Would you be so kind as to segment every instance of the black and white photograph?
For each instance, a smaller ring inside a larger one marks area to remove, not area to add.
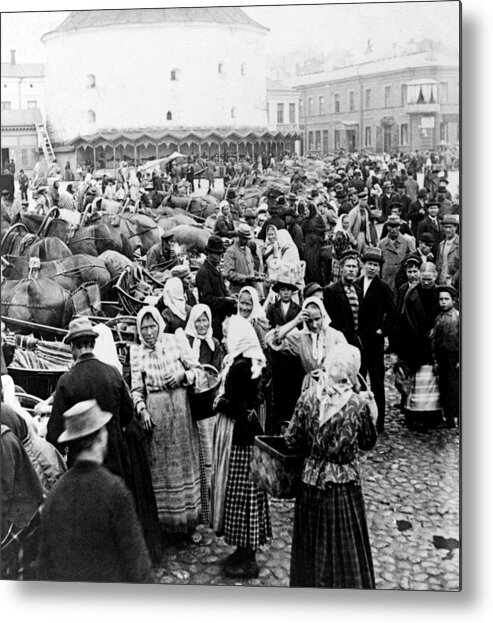
[[[464,418],[461,408],[461,314],[466,301],[462,289],[461,2],[448,1],[214,6],[113,7],[18,11],[13,3],[1,15],[1,580],[15,582],[109,583],[217,587],[323,588],[389,592],[459,593],[462,589],[461,456]]]

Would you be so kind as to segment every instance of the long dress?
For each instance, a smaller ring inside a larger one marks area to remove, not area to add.
[[[175,389],[167,388],[164,379],[167,373],[182,372],[198,363],[194,358],[184,333],[179,331],[174,335],[166,333],[152,350],[144,345],[132,345],[130,352],[132,387],[132,393],[135,405],[144,400],[154,424],[148,450],[149,464],[156,500],[159,522],[165,531],[177,533],[190,533],[201,520],[201,506],[198,433],[196,423],[192,420],[186,387],[182,386]],[[189,370],[185,372],[188,383],[193,381],[193,372]]]
[[[349,400],[329,421],[320,426],[318,416],[320,404],[314,387],[306,391],[300,398],[286,435],[287,444],[304,450],[306,457],[303,469],[301,488],[296,500],[291,556],[290,587],[371,588],[375,587],[374,572],[359,471],[356,458],[358,448],[368,450],[374,446],[377,436],[375,427],[369,411],[360,395],[353,393]]]
[[[324,222],[321,216],[317,214],[305,221],[303,229],[305,245],[304,248],[304,257],[306,264],[305,279],[305,283],[316,282],[323,285],[323,281],[320,264],[320,252],[324,242],[325,226]]]

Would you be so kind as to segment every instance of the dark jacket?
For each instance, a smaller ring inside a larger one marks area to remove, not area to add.
[[[56,484],[50,493],[43,508],[40,531],[39,580],[86,582],[124,582],[143,583],[151,581],[151,565],[132,497],[122,480],[97,463],[86,461],[76,461],[74,465]]]
[[[53,405],[47,429],[47,440],[55,446],[59,451],[63,451],[64,445],[57,442],[58,438],[64,429],[63,413],[80,401],[95,399],[103,411],[111,412],[113,416],[107,425],[108,435],[108,449],[104,464],[114,474],[124,477],[128,468],[123,445],[123,428],[129,424],[133,416],[133,403],[128,389],[120,372],[114,367],[100,361],[93,355],[86,354],[82,356],[75,364],[72,369],[61,376],[56,387]],[[68,467],[73,463],[73,457],[69,451],[68,458]]]
[[[291,301],[286,316],[284,314],[281,301],[279,300],[274,303],[270,304],[266,311],[266,316],[272,328],[286,324],[295,318],[301,310],[300,306],[292,301]]]
[[[443,234],[443,228],[439,219],[437,217],[437,223],[436,225],[428,215],[423,220],[419,222],[417,229],[417,239],[419,242],[419,239],[423,233],[428,233],[433,236],[434,240],[432,247],[433,252],[435,256],[437,252],[439,244],[442,238]]]
[[[160,241],[152,246],[146,254],[146,268],[150,271],[156,270],[161,272],[172,268],[178,264],[178,260],[173,249],[169,248],[163,249],[162,241]]]
[[[425,208],[425,204],[418,199],[416,201],[412,202],[409,207],[408,218],[411,223],[411,228],[414,236],[417,237],[417,230],[419,222],[425,218],[426,214]],[[423,210],[423,212],[420,211]]]
[[[331,319],[331,327],[343,333],[348,343],[354,346],[360,347],[360,340],[357,329],[354,325],[353,315],[351,307],[343,286],[342,282],[337,282],[324,288],[323,299],[324,305],[327,312]],[[355,283],[355,288],[359,301],[359,323],[361,318],[362,297],[362,293],[358,285]]]
[[[222,337],[222,322],[229,313],[235,313],[235,303],[227,299],[229,295],[222,273],[207,258],[196,274],[196,285],[198,290],[199,302],[207,305],[211,308],[213,330],[214,336],[219,339]]]
[[[360,306],[360,317],[359,334],[363,340],[370,338],[379,330],[388,335],[391,331],[392,326],[394,322],[395,308],[395,304],[393,292],[388,285],[378,275],[372,279],[367,291],[363,296]],[[357,284],[363,294],[364,282],[364,277],[357,279]]]
[[[221,371],[222,363],[224,355],[221,345],[217,339],[213,337],[214,350],[211,349],[205,340],[201,340],[199,358],[200,363],[214,366],[216,370]],[[187,335],[191,348],[193,345],[194,339],[192,335]]]
[[[300,259],[301,260],[303,259],[304,237],[302,229],[300,225],[296,223],[294,223],[286,228],[290,235],[298,250]]]

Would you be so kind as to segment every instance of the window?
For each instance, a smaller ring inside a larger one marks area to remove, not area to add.
[[[283,124],[284,122],[284,104],[282,103],[278,103],[277,106],[277,124]]]
[[[441,82],[440,85],[440,92],[439,90],[440,98],[440,103],[447,104],[448,102],[448,83],[446,82]]]
[[[88,110],[87,113],[86,118],[88,123],[95,123],[96,119],[96,114],[94,110]]]
[[[337,92],[335,95],[334,93],[334,111],[335,113],[339,113],[340,111],[340,96]]]
[[[334,148],[337,149],[335,150],[340,149],[340,134],[339,130],[335,130],[334,133]]]
[[[266,105],[267,118],[267,122],[270,123],[270,106],[268,102]]]
[[[181,74],[181,73],[180,69],[176,68],[174,68],[170,70],[170,80],[172,81],[176,81],[180,80]]]
[[[242,63],[240,68],[240,72],[242,76],[245,76],[246,74],[246,64],[244,63]]]
[[[225,72],[225,67],[224,62],[219,62],[218,65],[218,73],[220,74],[224,74]]]
[[[291,124],[295,124],[296,122],[296,117],[295,112],[296,108],[295,107],[295,103],[289,103],[289,123]]]
[[[449,141],[449,137],[448,124],[447,122],[441,122],[440,125],[440,141],[446,143],[450,142]]]
[[[28,99],[27,104],[27,108],[30,109],[35,109],[39,106],[37,106],[37,101],[35,100],[31,100],[30,102]]]
[[[400,144],[403,145],[408,145],[408,124],[402,124],[400,128]]]
[[[401,84],[401,106],[403,106],[403,107],[407,105],[407,84],[403,84],[402,86]]]
[[[329,149],[328,138],[328,130],[323,130],[322,134],[323,148],[323,152],[326,153],[327,153]]]
[[[308,150],[311,151],[313,150],[313,132],[311,131],[309,131],[308,136]]]
[[[166,115],[166,119],[167,121],[171,121],[172,119],[172,115],[171,111],[168,111]]]
[[[316,131],[315,134],[315,149],[316,151],[320,151],[321,149],[321,133],[320,131]]]
[[[325,113],[325,103],[324,98],[323,96],[319,96],[319,114],[321,115]]]
[[[313,114],[313,98],[309,97],[311,98],[308,98],[308,116],[314,115]]]
[[[237,114],[237,109],[236,107],[232,107],[231,110],[231,117],[232,119],[236,118]]]
[[[86,79],[86,88],[91,89],[91,88],[95,88],[96,82],[95,75],[93,74],[87,74]]]
[[[11,110],[11,102],[9,101],[1,101],[1,110]]]
[[[365,128],[365,147],[367,147],[371,146],[371,128],[372,127],[368,126],[366,127]]]
[[[366,89],[365,92],[365,107],[366,109],[370,109],[371,107],[371,89]]]
[[[354,91],[350,91],[349,94],[349,109],[350,111],[354,111],[355,109],[355,93]]]
[[[384,107],[387,108],[391,106],[391,86],[386,86],[384,90]]]

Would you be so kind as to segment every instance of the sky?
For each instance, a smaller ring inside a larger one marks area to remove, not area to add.
[[[375,54],[390,49],[393,43],[403,44],[411,39],[418,40],[430,38],[458,48],[459,36],[459,2],[455,1],[433,2],[398,2],[318,5],[314,4],[287,4],[275,6],[256,6],[244,7],[245,12],[253,19],[271,30],[265,40],[265,52],[269,55],[287,54],[297,50],[320,52],[328,52],[336,50],[348,50],[358,56],[364,52],[369,38],[372,42]],[[2,62],[9,62],[11,49],[16,49],[17,62],[44,62],[44,46],[39,40],[44,33],[56,27],[69,13],[65,11],[47,12],[2,13],[1,32],[1,46]],[[132,0],[125,2],[115,0],[108,2],[88,0],[83,4],[76,2],[74,8],[132,8]],[[206,2],[181,0],[175,4],[169,1],[170,6],[207,6]],[[47,9],[66,8],[66,2],[44,0],[43,7]],[[28,10],[35,6],[33,2],[18,0],[15,5],[19,9]],[[144,7],[157,7],[168,4],[162,1],[146,0]],[[231,2],[219,2],[213,4],[229,6]]]

